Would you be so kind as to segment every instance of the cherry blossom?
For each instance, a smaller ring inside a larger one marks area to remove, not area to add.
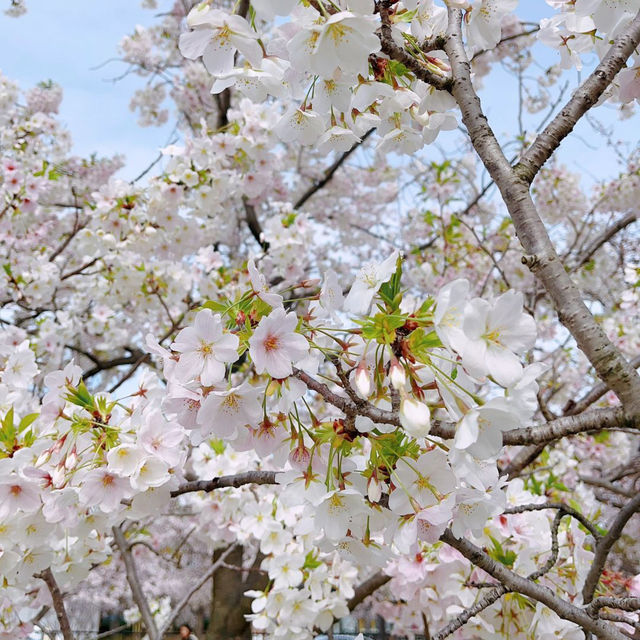
[[[239,341],[236,335],[224,333],[220,314],[213,314],[209,309],[203,309],[197,313],[193,327],[187,327],[178,334],[173,344],[172,348],[181,354],[175,369],[175,375],[184,382],[199,376],[205,385],[210,386],[222,380],[225,375],[225,363],[234,362],[238,357],[237,350]]]
[[[267,373],[277,379],[282,379],[292,375],[293,371],[292,365],[306,355],[309,349],[306,339],[295,331],[298,322],[295,313],[287,313],[281,308],[276,308],[269,315],[262,319],[249,341],[249,351],[255,367],[258,373]]]

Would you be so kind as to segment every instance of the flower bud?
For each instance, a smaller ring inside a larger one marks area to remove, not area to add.
[[[382,493],[382,485],[374,474],[369,478],[367,490],[369,500],[373,503],[376,503],[380,501]]]
[[[68,453],[65,459],[64,465],[67,470],[73,469],[77,463],[77,451],[75,445],[69,454]]]
[[[66,481],[65,469],[63,464],[58,464],[51,475],[51,480],[53,488],[62,488]]]
[[[402,400],[400,406],[400,421],[402,426],[408,434],[414,437],[423,437],[428,435],[431,426],[430,419],[430,412],[427,405],[409,396],[405,396]]]
[[[35,464],[36,467],[39,467],[47,463],[50,459],[52,455],[52,450],[50,449],[45,449],[39,456]]]
[[[404,367],[399,363],[397,359],[393,358],[390,365],[389,374],[389,378],[392,385],[397,391],[404,388],[406,381],[406,375]]]
[[[362,361],[358,366],[355,375],[355,385],[358,392],[363,398],[367,398],[370,394],[372,385],[370,376],[366,365]]]

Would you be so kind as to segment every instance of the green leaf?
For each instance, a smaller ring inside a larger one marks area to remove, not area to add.
[[[69,391],[65,396],[65,399],[75,405],[85,409],[88,411],[92,412],[97,409],[92,395],[91,394],[82,380],[77,387],[78,388],[68,387]]]
[[[20,422],[19,427],[19,431],[22,432],[27,428],[38,418],[39,414],[37,413],[31,413],[24,416]]]
[[[209,440],[209,444],[212,449],[216,454],[220,455],[224,453],[226,447],[224,441],[220,439],[214,439]]]
[[[402,326],[406,323],[407,316],[402,315],[393,315],[378,313],[372,319],[368,319],[363,325],[362,332],[363,337],[368,340],[375,340],[381,344],[389,344],[393,343],[396,337],[396,329]]]
[[[322,561],[318,560],[315,554],[315,551],[309,551],[305,557],[305,561],[302,569],[307,569],[312,570],[317,568],[322,565]]]
[[[427,362],[430,358],[430,351],[435,348],[442,347],[442,343],[435,331],[431,331],[427,333],[424,329],[418,328],[411,333],[408,339],[408,345],[413,355],[421,362]]]
[[[0,440],[4,443],[7,448],[13,448],[17,433],[14,423],[14,410],[12,406],[7,412],[1,422],[2,428],[0,432]]]
[[[512,550],[505,550],[500,542],[492,536],[489,536],[494,548],[489,550],[489,555],[499,562],[510,568],[512,568],[518,555]]]
[[[395,272],[389,280],[382,284],[378,292],[383,301],[394,311],[398,310],[402,299],[400,285],[401,287],[402,265],[402,258],[399,256],[397,260]]]

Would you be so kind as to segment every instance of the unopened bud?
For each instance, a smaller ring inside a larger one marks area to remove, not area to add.
[[[393,387],[397,390],[403,389],[405,385],[406,381],[406,375],[404,367],[394,358],[391,363],[389,373],[389,378]]]
[[[402,426],[406,432],[415,437],[423,437],[428,435],[431,426],[430,419],[430,412],[428,406],[412,397],[407,396],[402,399],[400,407],[400,421]]]
[[[56,467],[51,475],[51,483],[54,488],[61,488],[65,483],[66,478],[64,465],[61,464]]]
[[[375,475],[372,475],[368,482],[367,492],[369,500],[373,503],[376,503],[380,501],[382,493],[382,486],[381,484]]]
[[[76,447],[74,446],[69,454],[67,454],[64,465],[67,470],[73,469],[76,465],[78,460]]]
[[[371,392],[371,386],[372,388],[371,379],[367,367],[362,361],[357,368],[355,376],[355,385],[358,392],[363,398],[367,398]]]
[[[35,465],[37,467],[39,467],[47,463],[50,459],[52,454],[52,450],[51,449],[47,449],[41,453],[37,459]]]

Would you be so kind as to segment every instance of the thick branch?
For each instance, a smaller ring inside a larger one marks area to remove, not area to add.
[[[546,443],[531,445],[522,448],[503,471],[510,479],[517,476],[522,470],[531,464],[541,454],[545,447]],[[606,394],[609,388],[605,383],[601,382],[597,384],[580,399],[576,402],[570,400],[565,406],[563,412],[565,417],[580,414]],[[640,367],[640,356],[637,356],[629,362],[634,369]]]
[[[200,491],[209,492],[217,489],[233,487],[236,488],[248,484],[276,484],[276,476],[278,472],[274,471],[267,471],[255,470],[228,476],[223,476],[207,480],[203,480],[187,482],[171,492],[171,496],[174,497],[187,493]]]
[[[264,240],[262,227],[257,217],[257,214],[253,205],[248,202],[245,197],[243,200],[247,224],[252,235],[264,251],[267,252],[269,248],[269,243]]]
[[[117,357],[105,361],[101,361],[97,358],[79,350],[74,347],[70,348],[85,355],[95,363],[96,365],[83,374],[83,380],[86,380],[102,372],[112,368],[127,365],[133,365],[137,364],[143,360],[148,358],[148,355],[136,348],[128,349],[130,351],[130,355]]]
[[[450,8],[448,33],[444,47],[449,58],[454,78],[452,92],[461,110],[462,118],[474,147],[499,189],[513,221],[519,239],[527,255],[522,259],[542,283],[553,302],[561,322],[569,331],[600,377],[618,395],[629,415],[640,415],[640,377],[609,340],[584,303],[580,292],[567,273],[553,246],[532,200],[528,183],[511,168],[482,110],[481,102],[472,85],[469,64],[462,40],[461,24],[462,12]]]
[[[386,584],[390,581],[391,577],[380,571],[379,571],[363,582],[354,589],[354,595],[351,599],[347,601],[347,606],[350,612],[351,611],[368,597],[378,589]]]
[[[515,168],[518,174],[530,184],[539,170],[559,146],[564,138],[571,132],[578,121],[601,97],[616,75],[625,65],[626,61],[640,42],[640,11],[636,16],[627,29],[617,37],[602,61],[573,95],[561,111],[547,126],[527,150],[522,159]]]
[[[503,445],[525,445],[545,443],[575,434],[621,427],[634,427],[637,421],[627,418],[622,408],[617,407],[605,409],[597,409],[575,416],[564,416],[540,426],[525,427],[508,431],[503,434]]]
[[[592,600],[607,559],[610,552],[613,546],[619,539],[625,526],[633,515],[640,510],[640,494],[638,494],[624,506],[616,516],[611,525],[606,535],[597,544],[593,560],[583,586],[582,594],[585,604],[589,604]]]
[[[510,570],[504,565],[493,559],[481,549],[469,541],[463,538],[458,540],[448,528],[440,539],[456,549],[476,566],[482,569],[510,590],[520,593],[542,603],[564,619],[575,623],[587,631],[594,633],[601,640],[626,640],[626,636],[617,628],[602,621],[593,618],[585,611],[556,596],[550,589],[541,585]]]
[[[600,609],[605,607],[627,611],[635,611],[640,610],[640,598],[636,597],[598,597],[593,600],[587,608],[587,611],[592,615],[598,612]]]
[[[623,427],[634,427],[638,419],[628,418],[621,407],[597,409],[575,416],[565,416],[541,425],[514,429],[503,433],[503,445],[533,445],[547,443],[568,436],[586,432]],[[400,419],[397,412],[380,409],[363,400],[354,400],[341,396],[330,390],[328,386],[299,370],[295,370],[293,374],[306,384],[309,389],[319,394],[329,403],[347,415],[361,415],[370,418],[373,422],[400,426]],[[455,424],[433,421],[429,434],[444,439],[452,439],[455,435]]]
[[[49,567],[35,576],[41,579],[46,583],[50,593],[56,615],[64,640],[74,640],[74,638],[66,610],[64,604],[63,596],[52,572]]]
[[[150,610],[148,602],[142,590],[134,560],[124,534],[119,526],[114,526],[112,530],[115,542],[119,549],[125,566],[126,574],[133,598],[141,614],[142,620],[150,640],[159,640],[160,636],[154,620]]]
[[[432,71],[422,62],[408,53],[404,48],[397,45],[393,38],[389,15],[389,10],[382,4],[380,5],[381,27],[379,33],[382,52],[394,60],[401,63],[411,71],[412,71],[417,78],[439,90],[450,91],[451,83],[451,79],[437,74]]]
[[[510,479],[517,477],[523,470],[535,461],[545,448],[547,443],[541,443],[543,444],[528,445],[521,448],[507,466],[501,469],[501,474],[506,475]]]
[[[611,482],[601,478],[597,478],[586,476],[579,476],[580,481],[586,484],[604,489],[608,491],[627,498],[632,498],[635,496],[636,492],[632,490],[628,490],[618,486]]]
[[[217,120],[217,128],[221,129],[229,124],[228,113],[231,103],[231,88],[226,88],[220,93],[213,95],[218,109]],[[250,0],[240,0],[234,13],[246,19],[250,5]]]

